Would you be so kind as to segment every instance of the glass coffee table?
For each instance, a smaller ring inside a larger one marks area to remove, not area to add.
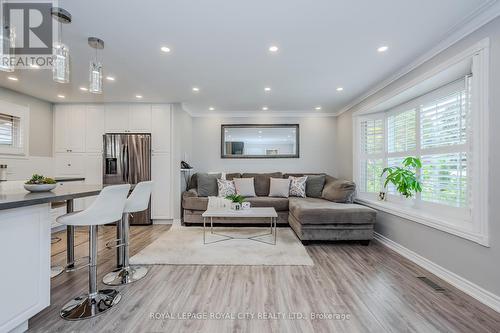
[[[260,242],[272,245],[276,245],[277,235],[277,229],[276,227],[278,215],[273,207],[253,207],[255,208],[250,208],[238,210],[226,209],[208,209],[202,214],[203,220],[203,244],[210,244],[233,239],[246,239]],[[256,235],[249,237],[235,237],[230,235],[214,232],[213,221],[214,218],[239,218],[243,219],[250,218],[270,218],[270,232],[268,233]],[[208,242],[206,242],[206,223],[208,219],[210,223],[210,233],[213,234],[225,237],[224,239]],[[258,238],[269,235],[274,235],[272,243]]]

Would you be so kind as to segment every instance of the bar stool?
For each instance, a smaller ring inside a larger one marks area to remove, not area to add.
[[[146,210],[149,206],[149,202],[152,190],[152,181],[146,181],[137,184],[127,200],[122,217],[121,224],[117,226],[118,230],[121,234],[119,237],[119,241],[117,255],[117,268],[113,271],[105,275],[103,279],[103,284],[114,286],[122,285],[134,282],[141,279],[147,274],[148,270],[145,266],[131,266],[129,263],[129,214]]]
[[[86,209],[82,211],[66,214],[57,218],[57,222],[67,225],[74,226],[89,226],[89,292],[74,299],[65,304],[60,312],[61,317],[68,320],[77,320],[91,318],[96,316],[106,311],[120,301],[121,295],[114,289],[97,290],[97,226],[114,222],[120,220],[126,201],[127,195],[131,186],[129,184],[121,185],[108,186],[103,189],[92,204]]]

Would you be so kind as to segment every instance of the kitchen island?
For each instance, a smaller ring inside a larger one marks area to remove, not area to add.
[[[28,329],[28,320],[50,304],[50,270],[51,232],[50,209],[52,202],[61,201],[67,201],[68,211],[72,210],[74,199],[98,195],[103,187],[99,185],[89,185],[68,183],[63,186],[59,185],[53,190],[48,192],[30,193],[23,188],[23,182],[14,181],[0,182],[0,254],[2,269],[0,276],[0,293],[4,301],[0,306],[0,332],[22,332]],[[68,253],[73,253],[73,249],[68,247]],[[68,242],[72,248],[73,244],[69,237]],[[71,265],[73,260],[68,261]]]

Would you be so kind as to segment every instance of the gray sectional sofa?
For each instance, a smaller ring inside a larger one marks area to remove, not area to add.
[[[366,246],[373,237],[373,229],[376,217],[376,211],[368,207],[352,203],[356,185],[350,181],[336,179],[328,175],[324,175],[324,184],[322,190],[316,192],[315,197],[291,197],[287,198],[275,197],[269,197],[270,178],[286,178],[290,176],[317,175],[319,174],[283,174],[279,172],[273,173],[238,173],[226,174],[226,179],[240,178],[254,178],[256,197],[250,197],[245,200],[251,203],[251,207],[273,207],[277,210],[279,224],[288,224],[294,231],[303,243],[315,241],[358,240]],[[203,222],[201,214],[206,210],[208,203],[208,197],[198,196],[198,174],[194,174],[191,178],[187,191],[182,194],[183,221],[184,225],[199,224]],[[216,219],[213,223],[228,224],[253,223],[270,223],[266,220],[248,220]]]

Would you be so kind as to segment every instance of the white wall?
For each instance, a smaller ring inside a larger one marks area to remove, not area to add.
[[[199,117],[193,118],[192,137],[193,157],[192,161],[196,171],[207,172],[217,171],[234,172],[272,172],[276,171],[289,172],[324,172],[336,176],[336,157],[335,150],[336,128],[336,117],[273,117],[262,115],[263,116],[245,118],[237,117]],[[222,159],[220,148],[221,124],[300,124],[300,159]],[[257,114],[263,111],[256,111]]]
[[[23,180],[28,178],[34,173],[38,173],[51,176],[53,172],[52,161],[53,105],[51,103],[1,87],[0,88],[0,100],[19,105],[28,107],[30,111],[29,142],[29,155],[25,157],[5,156],[0,156],[0,164],[8,164],[8,180]]]
[[[497,202],[500,197],[500,151],[499,147],[500,138],[500,19],[499,17],[433,58],[424,64],[340,116],[337,122],[337,149],[341,158],[338,165],[339,176],[352,179],[352,112],[358,110],[364,105],[389,93],[449,58],[470,47],[485,37],[490,37],[490,95],[489,105],[490,109],[489,168],[490,185],[489,190],[490,244],[489,248],[444,232],[401,218],[388,214],[380,212],[377,219],[376,231],[386,237],[488,291],[495,294],[500,305],[500,226]]]

